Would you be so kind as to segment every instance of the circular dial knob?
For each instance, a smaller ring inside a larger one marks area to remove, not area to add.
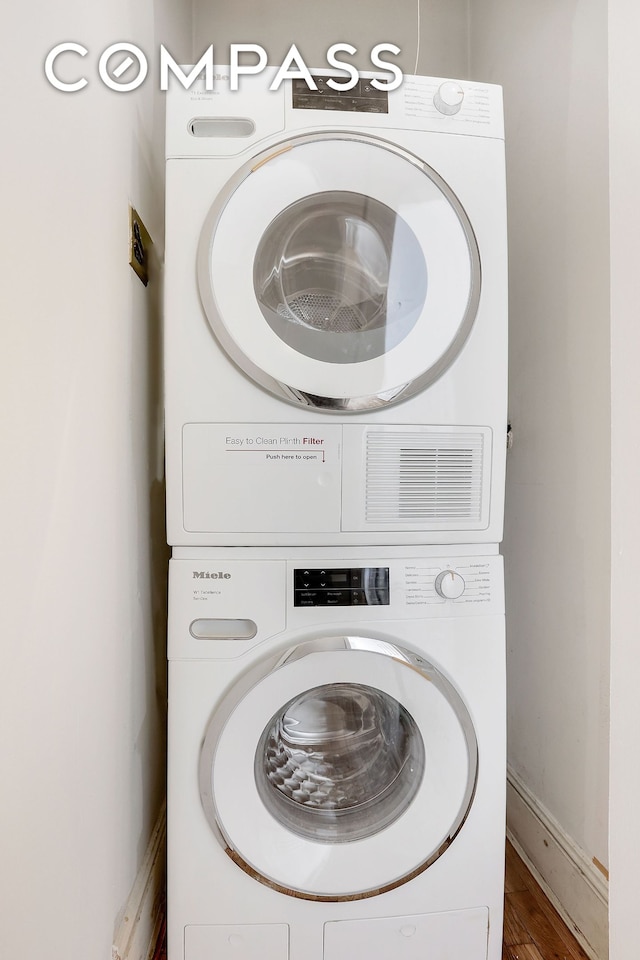
[[[440,85],[433,98],[434,105],[439,112],[445,115],[455,115],[461,108],[464,97],[464,91],[461,85],[454,81],[446,81]]]
[[[445,599],[457,599],[465,592],[465,582],[462,576],[453,570],[444,570],[439,573],[435,580],[435,589],[439,596]]]

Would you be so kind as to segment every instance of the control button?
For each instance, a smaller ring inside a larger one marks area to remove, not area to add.
[[[353,589],[350,591],[351,597],[351,601],[352,605],[365,605],[369,602],[366,594],[364,590],[360,589]]]
[[[462,596],[465,590],[466,585],[462,576],[453,570],[440,571],[435,580],[435,589],[438,595],[444,599],[456,599]]]
[[[461,85],[454,81],[445,81],[438,89],[433,98],[434,105],[439,112],[449,116],[454,115],[460,111],[464,97],[464,91]]]

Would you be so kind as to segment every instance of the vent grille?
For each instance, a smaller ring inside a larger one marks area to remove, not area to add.
[[[367,433],[366,450],[366,503],[365,514],[367,523],[439,524],[457,522],[477,523],[481,520],[484,438],[482,433],[372,432]]]

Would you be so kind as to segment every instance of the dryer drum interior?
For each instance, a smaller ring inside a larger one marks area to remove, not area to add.
[[[427,294],[427,269],[423,254],[414,232],[399,214],[374,198],[351,192],[328,191],[314,194],[290,205],[269,224],[257,251],[254,266],[254,286],[256,297],[267,323],[282,340],[306,356],[335,363],[352,363],[380,356],[401,341],[416,323]],[[403,261],[404,269],[398,270],[398,260]]]

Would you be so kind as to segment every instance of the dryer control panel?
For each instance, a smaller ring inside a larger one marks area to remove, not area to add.
[[[383,114],[389,113],[387,90],[377,90],[368,79],[361,79],[350,89],[336,89],[328,85],[329,80],[344,84],[344,76],[319,76],[315,75],[313,79],[319,89],[311,90],[304,79],[293,79],[291,85],[293,109],[304,109]]]

